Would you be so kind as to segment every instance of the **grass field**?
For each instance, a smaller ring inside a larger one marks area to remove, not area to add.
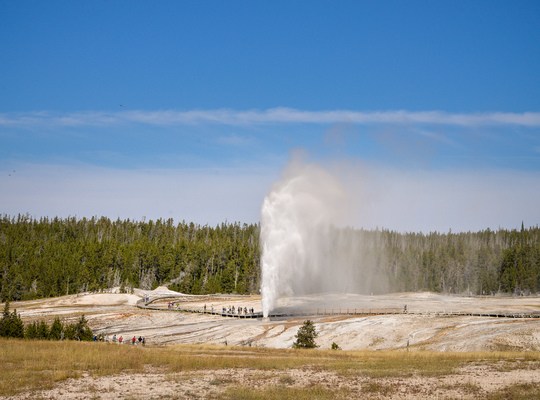
[[[265,376],[274,373],[281,375],[278,385],[268,388],[254,388],[216,379],[209,384],[224,387],[222,398],[246,399],[273,398],[278,399],[347,398],[349,393],[347,387],[331,390],[326,387],[313,386],[308,388],[296,387],[294,378],[285,374],[289,370],[327,371],[345,380],[361,376],[373,379],[361,389],[367,394],[391,394],[395,389],[390,385],[382,383],[381,379],[417,377],[441,377],[456,373],[461,368],[468,365],[486,365],[501,371],[510,371],[514,369],[538,369],[540,365],[540,352],[517,352],[440,353],[419,351],[352,351],[272,349],[244,347],[229,347],[184,345],[161,347],[148,347],[87,342],[67,342],[8,340],[0,340],[0,364],[4,368],[0,378],[0,396],[8,396],[50,388],[69,378],[77,378],[85,374],[95,377],[100,377],[125,373],[143,373],[150,368],[164,374],[188,373],[192,371],[249,369],[255,373],[259,370]],[[474,386],[463,383],[461,390],[479,398],[540,398],[540,388],[524,384],[480,396],[480,392]]]

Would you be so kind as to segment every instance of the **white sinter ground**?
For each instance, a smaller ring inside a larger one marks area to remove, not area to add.
[[[510,349],[519,350],[540,350],[540,319],[524,319],[437,315],[436,312],[463,312],[540,313],[540,297],[464,297],[427,293],[398,293],[384,295],[337,294],[321,296],[283,297],[277,301],[277,309],[293,311],[312,309],[316,307],[337,310],[346,308],[369,309],[402,309],[406,304],[409,313],[361,317],[337,315],[313,317],[319,336],[316,342],[323,348],[329,348],[334,341],[344,349],[405,349],[408,340],[411,348],[445,351],[466,351]],[[19,312],[25,322],[40,319],[52,320],[56,315],[65,320],[74,320],[84,314],[93,330],[104,335],[145,336],[150,344],[204,343],[284,348],[290,348],[299,327],[307,317],[299,317],[277,320],[227,318],[208,314],[182,312],[168,309],[168,303],[174,300],[183,308],[202,311],[205,304],[208,310],[231,306],[252,308],[261,313],[261,296],[189,296],[159,288],[154,291],[135,290],[134,294],[101,294],[71,295],[58,298],[12,303],[11,307]],[[151,299],[164,298],[153,303],[163,311],[138,308],[135,303],[148,294]]]

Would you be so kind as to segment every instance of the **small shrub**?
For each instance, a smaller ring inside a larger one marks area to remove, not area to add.
[[[218,386],[221,385],[225,385],[233,383],[234,381],[231,379],[219,377],[216,377],[210,381],[209,384],[212,385]]]
[[[376,394],[381,395],[386,397],[391,395],[397,391],[397,388],[393,385],[389,383],[387,384],[377,381],[370,381],[362,385],[362,392],[368,394]]]
[[[289,375],[285,376],[280,377],[279,382],[280,384],[285,385],[291,385],[295,383],[295,382],[294,378]]]

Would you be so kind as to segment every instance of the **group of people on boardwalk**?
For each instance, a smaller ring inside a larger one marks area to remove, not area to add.
[[[233,305],[228,307],[222,307],[221,314],[232,315],[249,315],[254,314],[255,310],[252,306],[251,308],[238,306],[237,307]],[[203,313],[208,313],[215,314],[219,313],[214,307],[214,305],[208,306],[204,303],[203,309]],[[179,303],[173,302],[167,302],[167,306],[169,310],[179,309]]]
[[[130,340],[129,338],[125,339],[122,335],[118,336],[115,333],[112,337],[112,339],[110,339],[109,335],[104,336],[101,334],[93,336],[93,341],[97,342],[99,341],[103,342],[108,342],[112,341],[112,343],[138,345],[145,345],[146,341],[145,337],[139,336],[140,337],[133,336]]]
[[[222,307],[222,314],[237,315],[244,315],[253,314],[254,312],[254,308],[252,307],[248,309],[247,307],[239,307],[235,308],[235,306],[229,306],[228,308],[226,307]]]

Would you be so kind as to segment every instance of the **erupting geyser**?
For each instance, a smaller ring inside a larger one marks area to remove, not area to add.
[[[263,202],[261,220],[261,240],[262,254],[261,258],[262,278],[261,288],[263,314],[266,318],[276,306],[277,300],[283,296],[328,293],[382,293],[389,289],[387,276],[383,267],[386,258],[381,245],[378,231],[367,232],[349,227],[359,222],[351,218],[363,203],[351,194],[360,191],[359,171],[353,167],[348,168],[342,164],[334,170],[342,174],[333,173],[320,166],[294,161],[285,171],[281,180],[276,183]],[[347,187],[355,190],[346,191]],[[315,299],[320,296],[310,296]]]
[[[335,230],[334,226],[341,223],[346,207],[346,196],[340,182],[328,172],[316,165],[293,162],[286,170],[282,180],[278,182],[264,200],[261,217],[262,267],[262,283],[261,287],[263,315],[267,317],[276,304],[277,299],[281,296],[314,292],[333,289],[327,284],[335,280],[333,268],[336,260],[332,260],[334,251],[331,232]]]

